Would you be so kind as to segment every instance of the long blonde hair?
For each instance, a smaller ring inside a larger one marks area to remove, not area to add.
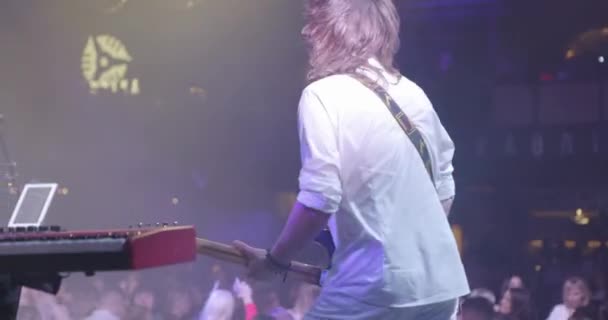
[[[583,278],[579,277],[570,277],[564,282],[563,289],[563,299],[565,303],[568,295],[572,290],[578,290],[581,292],[582,296],[581,306],[585,306],[589,304],[591,297],[591,292],[586,282]]]
[[[391,74],[398,75],[399,73],[393,65],[395,55],[398,51],[400,42],[399,35],[400,19],[396,8],[392,0],[306,0],[307,4],[305,9],[306,25],[301,32],[309,46],[309,64],[308,81],[314,81],[335,74],[355,74],[361,66],[379,73],[380,69],[368,64],[369,58],[374,58]]]

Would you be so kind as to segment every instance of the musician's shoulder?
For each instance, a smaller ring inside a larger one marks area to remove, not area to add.
[[[407,77],[402,75],[400,78],[399,84],[397,85],[401,86],[401,89],[407,90],[410,94],[425,98],[426,97],[427,97],[425,90],[417,83]]]
[[[304,92],[313,92],[318,94],[322,94],[325,92],[335,92],[336,89],[345,88],[356,86],[359,84],[354,78],[348,75],[342,74],[336,74],[319,79],[312,82],[307,85],[303,91]]]

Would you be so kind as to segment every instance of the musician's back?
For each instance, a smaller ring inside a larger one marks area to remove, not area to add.
[[[314,82],[305,89],[299,107],[300,135],[303,167],[300,176],[300,193],[298,199],[302,204],[333,215],[330,221],[330,228],[337,246],[331,270],[324,285],[321,296],[311,314],[321,317],[334,317],[339,310],[352,309],[360,302],[381,307],[407,307],[432,304],[456,298],[468,293],[468,286],[456,244],[440,201],[454,196],[451,162],[454,146],[423,90],[404,77],[395,77],[384,72],[388,91],[422,134],[430,150],[435,181],[431,181],[419,154],[380,98],[358,80],[348,75],[335,75]]]

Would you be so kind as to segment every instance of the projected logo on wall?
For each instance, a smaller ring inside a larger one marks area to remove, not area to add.
[[[101,90],[113,93],[122,93],[130,95],[137,95],[141,92],[138,78],[128,78],[127,72],[128,66],[133,60],[124,44],[118,39],[110,35],[103,34],[89,37],[85,46],[82,57],[81,65],[83,78],[88,82],[91,94],[95,94]]]

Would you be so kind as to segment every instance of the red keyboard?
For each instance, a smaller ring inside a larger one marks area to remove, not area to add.
[[[45,272],[81,272],[90,273],[98,271],[133,270],[163,266],[193,261],[196,256],[196,236],[194,226],[159,226],[152,227],[106,230],[95,230],[63,231],[53,227],[9,229],[0,229],[0,273]]]

